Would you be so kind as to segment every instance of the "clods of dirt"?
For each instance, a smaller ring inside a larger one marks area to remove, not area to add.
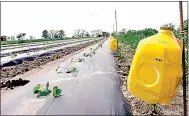
[[[15,89],[14,88],[19,86],[23,86],[31,81],[27,80],[24,80],[20,78],[16,80],[9,80],[6,82],[1,82],[1,88],[11,89]]]

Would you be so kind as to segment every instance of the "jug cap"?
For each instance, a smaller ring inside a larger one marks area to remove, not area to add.
[[[159,30],[166,30],[173,31],[173,28],[171,27],[163,26],[159,28],[161,29]]]

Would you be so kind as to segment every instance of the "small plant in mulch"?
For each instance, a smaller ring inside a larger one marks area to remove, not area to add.
[[[89,55],[86,53],[84,53],[83,56],[86,57]]]
[[[78,62],[84,62],[86,60],[82,58],[80,58],[79,57]]]
[[[91,54],[94,54],[92,55],[96,54],[95,50],[94,48],[91,52]]]
[[[46,90],[40,90],[37,96],[38,98],[41,97],[45,97],[50,95],[51,91],[49,91],[45,89]]]
[[[33,89],[34,94],[35,94],[39,93],[41,86],[41,84],[37,84]]]
[[[75,67],[70,67],[72,68],[67,68],[69,69],[65,72],[68,73],[78,72],[78,69]]]
[[[59,86],[55,86],[53,89],[53,96],[56,98],[61,96],[62,90],[59,88],[57,87]]]
[[[92,57],[92,53],[88,53],[88,56]]]
[[[92,57],[92,54],[90,53],[84,53],[83,55],[84,57],[88,57],[88,56]]]
[[[45,89],[44,86],[43,88],[41,84],[37,84],[33,89],[34,94],[37,94],[37,98],[46,97],[50,95],[52,91],[51,89],[50,91],[49,84],[49,80],[46,84],[46,85]],[[53,96],[56,98],[61,96],[62,91],[59,87],[58,89],[58,86],[54,86],[56,87],[53,87]]]
[[[90,51],[92,52],[88,53],[84,53],[83,56],[85,57],[89,57],[87,56],[91,57],[96,54],[97,47],[96,49],[90,48]]]

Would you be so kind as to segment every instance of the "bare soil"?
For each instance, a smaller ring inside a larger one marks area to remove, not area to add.
[[[171,103],[171,104],[165,106],[158,104],[150,104],[132,95],[127,89],[127,79],[129,72],[131,63],[133,58],[134,52],[134,50],[128,45],[122,44],[124,43],[119,43],[119,47],[118,51],[114,52],[114,56],[118,66],[118,72],[121,78],[122,82],[122,91],[124,95],[124,96],[128,101],[130,103],[133,114],[134,115],[184,115],[183,97],[183,93],[181,85],[176,96],[172,102]]]

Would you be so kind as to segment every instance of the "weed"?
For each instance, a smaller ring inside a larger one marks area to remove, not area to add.
[[[78,62],[83,62],[86,61],[82,58],[80,58],[79,57]]]
[[[69,73],[78,72],[78,69],[75,67],[71,67],[70,69],[69,67],[66,73]]]

